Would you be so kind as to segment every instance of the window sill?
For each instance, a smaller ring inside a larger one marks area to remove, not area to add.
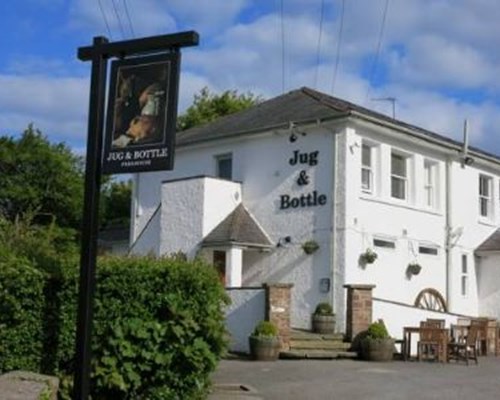
[[[478,222],[480,225],[484,225],[490,227],[497,227],[497,226],[493,220],[484,218],[480,218],[479,217]]]
[[[388,200],[380,198],[378,198],[373,195],[369,195],[365,193],[360,193],[360,199],[372,202],[391,206],[408,209],[414,211],[437,216],[443,216],[443,214],[436,210],[432,210],[427,208],[423,208],[417,207],[408,203],[403,200],[399,200],[395,199]]]

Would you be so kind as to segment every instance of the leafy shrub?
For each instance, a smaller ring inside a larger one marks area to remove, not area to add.
[[[319,315],[333,315],[333,311],[332,307],[329,303],[325,302],[320,302],[316,307],[314,314]]]
[[[126,258],[113,257],[98,260],[92,343],[92,358],[91,393],[93,399],[197,399],[203,397],[209,384],[209,377],[226,348],[223,306],[228,300],[214,270],[200,262],[189,262],[178,259]],[[79,272],[77,259],[66,258],[51,270],[50,276],[16,260],[8,269],[5,261],[0,261],[0,370],[5,371],[20,368],[37,372],[56,374],[61,378],[62,398],[69,399],[74,368],[75,334]]]
[[[256,326],[252,334],[252,336],[257,337],[274,337],[278,336],[279,332],[277,327],[276,326],[276,325],[269,321],[260,321]]]
[[[388,332],[385,326],[382,322],[375,322],[371,324],[370,324],[367,330],[367,332],[366,337],[372,339],[385,339],[390,337]]]
[[[26,259],[10,255],[8,260],[6,254],[0,262],[0,372],[18,369],[36,371],[40,368],[42,357],[42,335],[44,302],[43,301],[44,279],[43,274],[31,266]]]

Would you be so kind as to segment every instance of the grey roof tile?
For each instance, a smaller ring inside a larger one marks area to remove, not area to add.
[[[237,244],[254,247],[271,247],[273,245],[266,234],[244,206],[240,204],[217,226],[204,238],[202,246],[231,245]]]
[[[496,251],[500,251],[500,229],[498,229],[492,234],[475,249],[476,254],[477,253],[484,252]]]

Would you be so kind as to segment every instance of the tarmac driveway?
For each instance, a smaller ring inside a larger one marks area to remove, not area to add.
[[[437,399],[442,400],[489,400],[500,399],[500,357],[480,357],[478,367],[473,362],[467,366],[463,363],[457,364],[453,362],[446,364],[430,362],[411,362],[395,361],[387,363],[378,363],[353,360],[281,360],[274,362],[260,362],[244,360],[223,360],[212,378],[217,388],[209,400],[254,400],[258,399],[273,400],[330,400],[334,399],[365,400]],[[242,384],[247,390],[238,389]]]

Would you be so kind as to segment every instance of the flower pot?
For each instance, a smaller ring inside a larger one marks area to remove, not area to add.
[[[250,351],[251,355],[254,360],[263,361],[274,361],[278,359],[280,351],[280,341],[279,337],[266,337],[250,336],[249,339]]]
[[[333,334],[335,331],[335,325],[336,321],[335,319],[335,315],[330,315],[312,314],[312,324],[313,332],[323,334]]]
[[[393,357],[395,343],[393,338],[380,339],[364,338],[361,342],[361,355],[363,359],[370,361],[392,361]]]

